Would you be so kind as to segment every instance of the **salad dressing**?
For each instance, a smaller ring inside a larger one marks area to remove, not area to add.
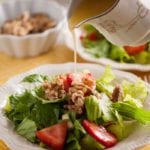
[[[78,72],[77,71],[77,45],[75,36],[75,32],[73,32],[73,36],[74,48],[74,73]]]
[[[69,23],[70,21],[70,26],[73,27],[74,27],[78,24],[84,20],[85,20],[89,18],[100,14],[104,12],[108,9],[114,4],[116,0],[105,0],[107,1],[99,0],[81,0],[81,1],[78,5],[76,9],[74,11],[72,16],[71,17]],[[77,0],[76,2],[78,2]]]
[[[149,18],[150,16],[149,12],[150,8],[148,0],[132,0],[134,1],[128,0],[127,1],[121,0],[109,0],[105,1],[101,0],[77,0],[72,3],[72,8],[76,6],[77,6],[74,12],[73,16],[70,20],[71,24],[71,27],[79,28],[82,25],[86,23],[88,24],[92,24],[99,31],[112,43],[116,45],[121,45],[119,46],[128,45],[136,46],[141,45],[147,43],[149,40],[150,34],[149,30],[150,22]],[[133,7],[128,7],[131,6]]]

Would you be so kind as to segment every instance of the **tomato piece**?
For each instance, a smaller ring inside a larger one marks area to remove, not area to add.
[[[124,46],[124,47],[126,51],[129,55],[135,55],[145,50],[147,46],[145,43],[144,45],[136,46],[137,47],[129,46]]]
[[[80,40],[83,40],[84,38],[84,36],[82,34],[80,37]]]
[[[96,32],[92,32],[94,33],[90,33],[87,37],[89,40],[94,41],[98,40],[99,38],[98,33]]]
[[[108,147],[112,147],[113,146],[117,143],[117,139],[114,135],[110,133],[101,125],[99,126],[94,123],[90,122],[87,120],[83,120],[83,126],[85,129],[89,134],[91,136],[96,140],[108,148]]]
[[[73,74],[69,73],[68,75],[67,73],[66,81],[69,87],[70,87],[74,79],[74,78]]]
[[[42,142],[50,147],[54,150],[62,150],[64,149],[65,139],[66,141],[67,130],[68,126],[67,128],[67,122],[61,122],[61,123],[51,126],[47,128],[42,129],[42,130],[36,132],[36,135]]]
[[[65,91],[69,91],[68,90],[71,86],[72,83],[74,79],[74,77],[72,73],[68,73],[67,75],[60,76],[60,77],[63,81],[63,83]]]
[[[74,78],[73,76],[74,75],[70,73],[68,74],[67,74],[65,79],[64,80],[64,85],[65,91],[68,91],[69,87],[70,88]]]

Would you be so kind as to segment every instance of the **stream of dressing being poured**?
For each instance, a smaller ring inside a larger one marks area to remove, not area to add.
[[[75,31],[73,31],[73,37],[74,51],[74,73],[77,73],[77,44],[75,36]]]
[[[105,1],[95,0],[83,0],[81,1],[80,2],[80,3],[74,11],[73,14],[75,15],[72,15],[69,21],[70,28],[72,29],[73,40],[74,48],[74,73],[77,73],[77,42],[75,37],[75,33],[74,29],[77,24],[86,19],[94,16],[100,14],[105,11],[109,8],[114,4],[116,0],[109,0]],[[78,3],[78,1],[74,1],[74,3]],[[93,11],[88,11],[91,10]]]

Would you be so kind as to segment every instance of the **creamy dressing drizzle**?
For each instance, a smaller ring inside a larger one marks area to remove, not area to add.
[[[73,31],[73,35],[74,49],[74,73],[77,73],[77,45],[75,35],[75,31]]]

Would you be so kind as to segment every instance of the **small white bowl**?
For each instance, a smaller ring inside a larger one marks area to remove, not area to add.
[[[63,27],[66,22],[67,18],[66,12],[63,6],[59,5],[58,3],[54,1],[38,0],[11,0],[13,1],[2,2],[0,5],[0,26],[2,26],[6,20],[13,19],[21,15],[24,11],[28,11],[31,13],[36,13],[40,12],[41,13],[45,13],[49,15],[49,17],[55,20],[57,24],[56,27],[47,30],[41,33],[31,34],[24,36],[5,35],[3,34],[0,35],[0,52],[3,52],[12,56],[20,57],[35,56],[49,50],[51,46],[53,46],[60,31]]]

